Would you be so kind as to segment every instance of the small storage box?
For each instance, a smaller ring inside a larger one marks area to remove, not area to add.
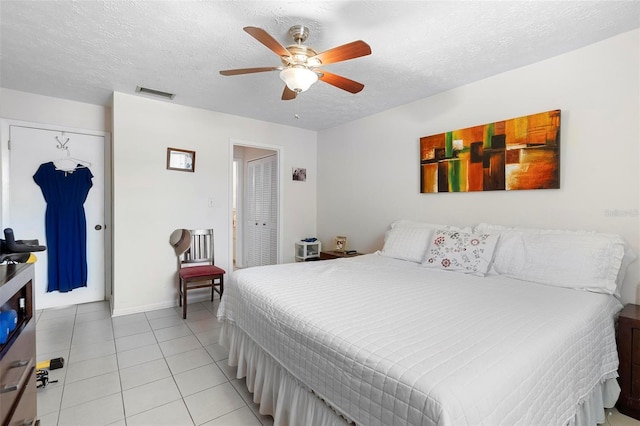
[[[301,241],[296,243],[295,248],[296,252],[295,257],[297,262],[298,261],[316,260],[320,258],[321,246],[321,241],[309,242]]]

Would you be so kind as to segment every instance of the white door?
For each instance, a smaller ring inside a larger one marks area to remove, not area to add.
[[[36,308],[38,309],[105,300],[105,260],[104,249],[105,245],[104,192],[104,158],[105,136],[72,131],[64,131],[15,125],[9,125],[9,220],[5,226],[13,228],[16,239],[38,239],[41,244],[46,245],[45,224],[45,216],[46,204],[40,187],[35,183],[33,176],[41,164],[68,157],[72,157],[90,163],[89,168],[94,177],[84,206],[87,226],[87,287],[81,287],[65,293],[55,291],[47,292],[47,275],[48,265],[46,252],[35,253],[38,259],[35,265],[35,296]]]
[[[246,224],[245,228],[246,242],[244,245],[246,254],[246,267],[259,266],[260,262],[259,251],[255,248],[259,246],[259,235],[256,231],[259,221],[259,213],[257,207],[257,198],[261,195],[256,190],[256,186],[258,178],[261,173],[262,165],[251,161],[247,163],[246,196],[246,212],[245,216]]]
[[[277,211],[278,201],[277,196],[278,192],[277,187],[277,156],[267,157],[263,167],[263,181],[262,216],[263,220],[261,224],[261,247],[262,265],[271,265],[277,263]]]
[[[247,239],[247,267],[277,264],[277,212],[278,208],[277,189],[277,155],[271,156],[247,162],[247,187],[246,191],[247,197],[246,221]]]

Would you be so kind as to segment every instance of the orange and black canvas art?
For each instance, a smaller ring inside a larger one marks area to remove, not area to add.
[[[420,138],[420,193],[488,191],[503,190],[556,189],[560,188],[560,109],[447,132]]]

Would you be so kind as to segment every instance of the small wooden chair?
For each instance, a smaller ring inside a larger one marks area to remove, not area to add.
[[[188,290],[211,287],[211,301],[214,301],[214,293],[217,292],[222,297],[224,290],[224,278],[225,270],[215,266],[214,249],[214,236],[213,229],[206,229],[204,230],[189,230],[191,241],[189,246],[184,253],[178,255],[179,299],[179,303],[183,308],[183,318],[186,319],[187,315],[187,294]]]

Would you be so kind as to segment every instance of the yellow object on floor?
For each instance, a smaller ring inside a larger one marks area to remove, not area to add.
[[[48,360],[46,361],[39,362],[36,366],[36,369],[48,369],[50,366],[50,360]]]
[[[48,369],[52,370],[60,368],[62,368],[64,364],[64,359],[62,358],[55,358],[53,359],[39,362],[36,366],[36,369],[40,370],[44,369]]]

